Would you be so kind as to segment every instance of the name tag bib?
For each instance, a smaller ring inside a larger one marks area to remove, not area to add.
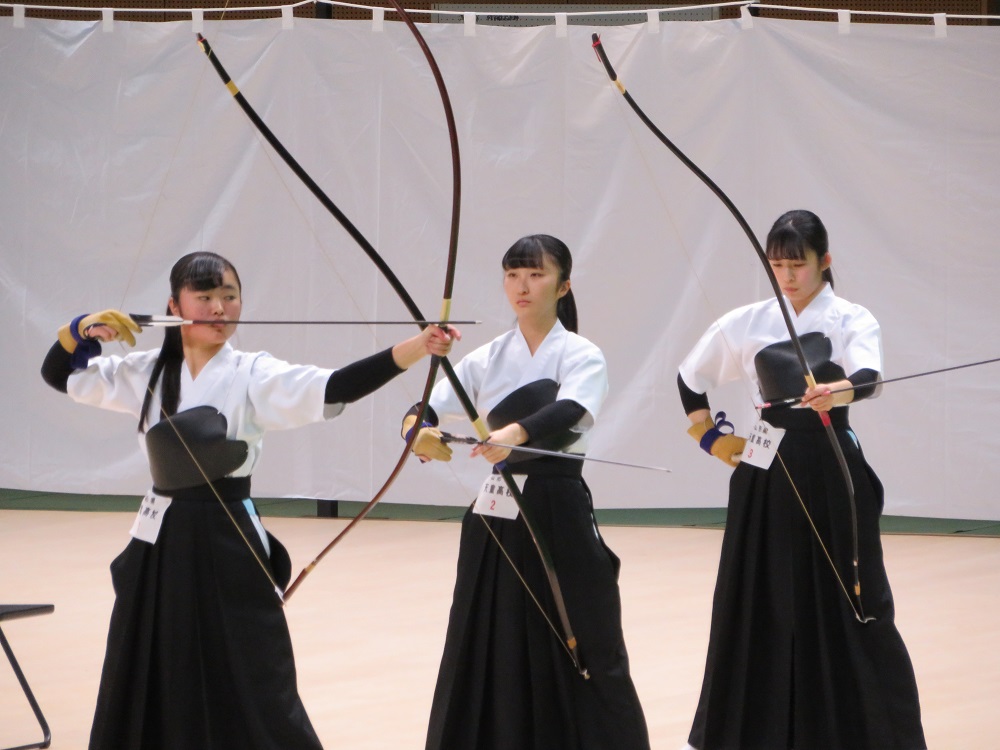
[[[155,543],[159,532],[163,517],[172,501],[170,497],[157,496],[151,490],[143,499],[135,520],[129,533],[132,537],[151,544]]]
[[[495,516],[511,520],[516,519],[519,514],[518,506],[502,475],[498,474],[489,474],[482,485],[473,507],[473,512],[482,515]],[[524,488],[525,475],[514,476],[514,480],[519,490]]]
[[[748,436],[742,455],[741,461],[762,469],[768,469],[776,455],[778,447],[786,431],[782,428],[778,428],[762,420],[758,420]]]

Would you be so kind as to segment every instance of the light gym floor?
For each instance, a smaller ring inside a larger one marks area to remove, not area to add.
[[[461,509],[385,506],[363,522],[320,564],[287,605],[302,697],[325,747],[375,750],[421,748],[450,604]],[[55,604],[54,613],[0,623],[52,730],[52,748],[75,750],[86,748],[113,599],[108,565],[126,543],[137,499],[67,496],[0,490],[0,604]],[[1000,744],[1000,523],[886,518],[882,528],[886,562],[896,601],[897,622],[915,665],[928,744],[934,750],[995,750]],[[599,511],[604,537],[622,559],[621,583],[626,636],[635,681],[644,706],[654,749],[679,750],[684,744],[700,686],[724,513],[720,510],[678,511]],[[316,501],[261,501],[266,525],[289,549],[298,571],[348,522],[341,518],[316,518]],[[6,659],[0,661],[0,748],[40,741],[41,731]],[[354,515],[358,504],[339,504],[340,515]]]

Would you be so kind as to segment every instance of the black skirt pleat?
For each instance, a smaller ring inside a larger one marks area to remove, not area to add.
[[[645,750],[649,745],[645,720],[630,674],[621,623],[621,606],[617,581],[619,561],[601,540],[594,521],[589,493],[579,477],[528,476],[523,493],[527,507],[549,545],[583,663],[592,678],[583,680],[561,644],[562,634],[544,568],[523,519],[486,519],[560,634],[556,635],[483,524],[483,517],[467,512],[463,520],[456,583],[447,636],[430,718],[426,747],[430,750],[566,750],[608,748]]]
[[[283,609],[275,590],[218,501],[175,500],[166,513],[155,545],[133,539],[110,567],[116,595],[90,745],[91,750],[229,750],[236,748],[251,750],[310,750],[321,747],[298,694],[292,647]],[[243,503],[230,501],[227,505],[260,558],[267,563],[266,554]]]
[[[796,494],[777,458],[766,472],[742,463],[732,474],[728,512],[714,600],[706,672],[689,743],[700,750],[920,750],[925,748],[914,670],[894,620],[893,600],[884,565],[879,526],[884,490],[848,429],[837,432],[853,478],[858,514],[861,597],[864,614],[877,618],[873,623],[859,623],[806,519]],[[796,430],[787,432],[779,451],[849,592],[853,595],[852,540],[849,506],[844,481],[825,433],[821,430]]]

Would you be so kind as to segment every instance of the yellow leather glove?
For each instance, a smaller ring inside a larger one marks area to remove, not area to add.
[[[421,425],[410,450],[423,461],[433,460],[450,461],[453,452],[450,446],[441,441],[442,432],[438,429],[426,422]],[[408,437],[416,422],[416,415],[409,415],[404,418],[401,434],[404,439]]]
[[[718,412],[714,422],[709,416],[701,423],[692,425],[686,432],[698,441],[702,449],[732,467],[737,467],[746,443],[746,439],[733,434],[733,425],[725,419],[725,412]],[[729,428],[730,432],[722,432],[724,428]]]
[[[71,354],[75,351],[79,342],[85,339],[98,339],[103,341],[124,340],[130,346],[134,346],[136,342],[133,332],[137,333],[141,332],[141,327],[137,324],[126,314],[116,310],[111,309],[96,313],[78,317],[71,323],[63,326],[59,329],[58,338],[63,348]],[[102,328],[107,330],[95,330],[92,336],[89,330],[98,327]],[[71,328],[75,323],[76,331]],[[109,330],[113,335],[108,335]]]

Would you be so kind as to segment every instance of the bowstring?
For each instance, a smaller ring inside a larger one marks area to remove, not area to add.
[[[636,147],[636,151],[646,172],[648,181],[652,184],[668,220],[670,230],[677,242],[709,310],[715,321],[719,320],[723,315],[718,315],[714,304],[699,274],[692,254],[689,250],[680,232],[679,227],[664,193],[635,129],[634,117],[627,117],[625,110],[627,106],[624,95],[626,89],[620,75],[614,84],[622,95],[614,95],[616,111],[624,122]],[[839,586],[844,593],[857,619],[863,623],[866,619],[859,611],[849,593],[846,585],[790,473],[785,467],[785,474],[805,514],[814,536],[830,566]],[[756,392],[744,369],[740,366],[740,381],[755,412],[760,417],[761,409],[757,405],[755,397]],[[734,362],[740,362],[733,344],[720,326],[719,332],[725,346]],[[777,450],[776,454],[784,468],[784,463]],[[648,133],[648,129],[644,128],[642,133]],[[606,73],[602,78],[607,79]]]
[[[278,165],[271,149],[264,147],[263,136],[253,127],[252,133],[272,170],[301,220],[301,224],[312,238],[313,245],[339,282],[342,291],[374,340],[378,342],[377,329],[367,321],[361,305],[333,258],[332,253],[320,239],[317,229],[309,220],[306,209],[298,199]],[[127,278],[119,309],[123,309],[136,276],[141,259],[148,248],[154,222],[159,212],[165,190],[175,167],[181,145],[190,129],[194,110],[201,91],[207,68],[203,65],[199,72],[189,104],[185,111],[180,131],[175,141],[144,233]],[[160,409],[162,416],[168,421],[185,450],[257,562],[280,597],[280,590],[267,564],[262,560],[193,452],[161,404]],[[403,380],[401,383],[405,396],[412,400],[412,389]],[[227,0],[219,20],[223,20],[232,0]],[[449,471],[460,484],[464,485],[454,468],[449,467]],[[155,397],[152,388],[147,384],[151,397]],[[233,335],[239,340],[238,330]]]
[[[332,250],[321,240],[318,231],[309,218],[309,212],[299,199],[284,170],[279,166],[284,163],[267,143],[266,139],[257,128],[251,127],[254,138],[258,145],[258,151],[263,153],[269,166],[301,220],[301,224],[312,238],[314,246],[327,267],[336,277],[360,320],[369,330],[374,341],[379,342],[378,330],[366,320],[367,314],[353,292],[351,286],[339,269]],[[396,383],[402,390],[408,402],[413,403],[415,391],[405,378]],[[449,465],[447,469],[455,481],[467,491],[472,492],[455,468]]]
[[[477,513],[483,524],[519,580],[559,643],[571,660],[576,664],[577,660],[571,649],[565,640],[564,635],[560,633],[552,619],[528,582],[500,540],[492,526],[484,515]]]
[[[202,66],[197,78],[190,101],[183,118],[180,131],[176,139],[148,221],[129,273],[118,309],[124,309],[126,300],[137,273],[139,262],[148,247],[153,225],[161,204],[166,186],[176,162],[180,147],[189,129],[198,96],[202,86],[206,68]],[[163,406],[161,400],[159,408],[162,418],[166,419],[181,444],[248,549],[274,589],[280,600],[284,603],[281,590],[268,566],[261,558],[212,481],[208,477],[207,473]],[[232,0],[227,0],[220,15],[219,22],[223,21]],[[150,394],[151,399],[155,399],[154,389],[147,382],[146,389]],[[124,344],[119,341],[121,348],[125,350]]]
[[[180,146],[189,129],[192,116],[205,76],[205,67],[201,65],[189,103],[182,120],[180,131],[174,143],[153,207],[131,269],[127,279],[121,302],[118,309],[124,309],[127,296],[137,272],[139,261],[147,248],[153,225],[161,203],[166,186],[176,162]],[[233,0],[226,0],[219,17],[219,24],[221,24]]]
[[[277,163],[274,159],[274,154],[271,153],[271,149],[266,149],[265,147],[264,151],[268,158],[269,162],[272,166],[272,168],[278,175],[285,190],[298,210],[305,224],[313,234],[317,245],[320,249],[331,266],[335,269],[335,267],[324,246],[318,241],[318,237],[316,237],[314,229],[305,218],[305,211],[301,205],[296,199],[291,189],[284,179],[279,168],[278,168]],[[553,632],[558,636],[560,641],[567,650],[579,670],[579,662],[574,656],[572,652],[564,641],[563,637],[559,633],[553,629]],[[515,568],[515,572],[522,581],[528,590],[530,595],[534,601],[538,601],[537,597],[534,594],[527,586],[527,583]],[[465,487],[465,485],[451,467],[449,467],[449,472],[451,473],[461,486]],[[321,554],[321,556],[326,554],[326,553],[343,535],[343,531]],[[316,561],[308,567],[303,572],[306,576],[315,566]],[[303,574],[301,574],[291,586],[296,587],[303,578]],[[266,140],[260,130],[255,128],[255,132],[257,133],[258,141],[262,138]],[[442,313],[442,319],[447,318],[446,306]],[[392,477],[399,470],[399,466],[397,464],[397,468],[393,473]],[[551,622],[546,614],[543,611],[543,616],[545,616],[547,621]],[[384,486],[379,494],[383,492],[388,488]],[[373,505],[370,503],[365,507],[369,508]],[[290,587],[289,594],[295,589]],[[508,554],[504,551],[505,556],[510,559]],[[575,638],[571,638],[571,642],[575,642]],[[352,524],[346,528],[351,528]],[[238,85],[235,89],[239,90]],[[409,452],[407,450],[404,455]],[[233,85],[236,85],[234,81]],[[353,301],[353,296],[351,298]],[[356,302],[355,305],[357,307]]]
[[[533,525],[522,509],[523,522],[533,542],[548,578],[554,605],[563,627],[563,636],[553,629],[580,675],[589,680],[589,675],[578,657],[577,641],[572,629],[567,609],[556,572],[554,559],[543,537],[537,534]],[[452,150],[453,178],[456,186],[460,184],[460,169],[458,154],[457,134],[449,96],[439,67],[426,41],[407,11],[402,6],[398,0],[389,0],[417,42],[429,65],[438,88],[445,111]],[[450,278],[446,285],[442,316],[447,319],[451,301],[451,289],[457,253],[458,208],[456,191],[453,206],[448,266]],[[488,430],[448,362],[444,367],[446,374],[455,380],[452,385],[474,427],[481,437],[487,437]],[[518,506],[523,506],[523,497],[509,469],[504,467],[500,472]],[[530,595],[551,625],[540,604],[497,537],[492,535]]]

